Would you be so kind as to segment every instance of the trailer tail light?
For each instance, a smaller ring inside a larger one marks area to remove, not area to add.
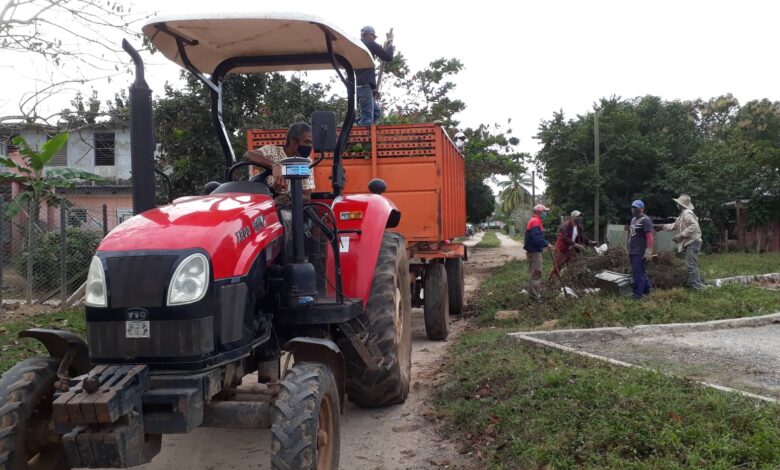
[[[340,213],[340,221],[357,220],[361,220],[363,217],[363,212],[361,211],[346,211]]]

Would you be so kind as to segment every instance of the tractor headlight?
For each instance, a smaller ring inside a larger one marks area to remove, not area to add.
[[[94,307],[107,307],[106,285],[104,273],[101,261],[96,255],[92,259],[89,269],[86,283],[85,304]]]
[[[180,263],[174,274],[168,289],[168,305],[182,305],[196,302],[200,300],[205,296],[209,282],[209,267],[207,258],[202,254],[197,253],[187,257],[184,261]]]

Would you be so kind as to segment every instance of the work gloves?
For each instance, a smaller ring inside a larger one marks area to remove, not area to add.
[[[648,262],[651,261],[653,254],[652,250],[651,248],[647,248],[645,251],[643,259]]]
[[[683,239],[682,235],[678,234],[671,239],[676,243],[680,243]]]

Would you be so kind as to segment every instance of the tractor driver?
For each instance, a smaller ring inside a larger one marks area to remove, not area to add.
[[[292,157],[300,157],[309,158],[313,150],[312,130],[309,124],[300,122],[291,125],[288,130],[285,145],[282,147],[274,145],[267,145],[255,150],[250,150],[245,153],[244,158],[266,168],[271,168],[273,175],[269,176],[267,182],[277,193],[275,199],[277,206],[288,205],[291,201],[289,183],[282,175],[281,160]],[[315,188],[313,173],[309,178],[303,181],[303,197],[305,202],[310,200],[311,193]]]

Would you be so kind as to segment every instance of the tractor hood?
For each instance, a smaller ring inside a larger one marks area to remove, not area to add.
[[[98,247],[98,251],[120,253],[146,251],[175,251],[199,248],[208,253],[212,261],[215,279],[244,275],[259,252],[273,240],[283,235],[283,228],[279,220],[272,198],[264,195],[226,193],[217,195],[187,197],[178,199],[171,204],[144,212],[131,218],[111,231]]]

